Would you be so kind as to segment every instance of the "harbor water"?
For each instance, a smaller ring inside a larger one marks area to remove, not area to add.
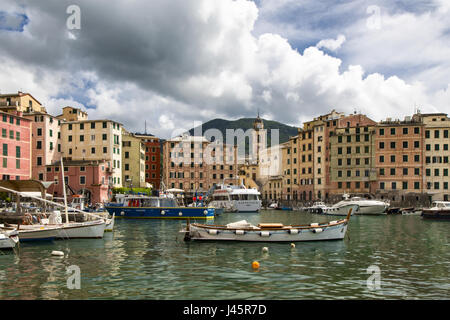
[[[450,299],[450,245],[449,241],[450,221],[427,221],[418,216],[389,215],[385,216],[351,216],[348,235],[343,241],[297,242],[293,248],[289,243],[193,242],[184,242],[182,233],[177,232],[187,223],[182,220],[116,219],[114,233],[105,233],[104,239],[59,240],[47,243],[22,243],[15,252],[0,252],[0,299],[149,299],[154,300],[189,299],[272,299]],[[240,213],[224,214],[207,223],[224,224],[244,219],[254,224],[262,222],[280,222],[286,224],[303,224],[336,220],[342,218],[291,211],[277,211],[267,210],[260,213]],[[74,266],[80,270],[80,289],[71,286]],[[50,255],[55,249],[64,252],[64,257]],[[254,270],[251,266],[254,260],[260,263],[259,269]],[[267,247],[269,252],[263,252],[262,247]]]

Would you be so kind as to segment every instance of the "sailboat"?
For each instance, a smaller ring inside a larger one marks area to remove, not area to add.
[[[50,229],[55,232],[52,238],[63,239],[86,238],[102,238],[107,224],[110,229],[113,224],[114,218],[108,219],[92,213],[83,211],[73,208],[72,211],[89,215],[97,218],[97,220],[81,222],[70,222],[69,217],[65,187],[63,187],[64,201],[64,205],[48,200],[28,195],[26,196],[34,199],[60,207],[63,207],[65,211],[65,221],[63,224],[60,210],[56,210],[52,211],[47,219],[41,219],[41,224],[33,224],[25,226],[24,225],[18,226],[19,232],[19,237],[22,241],[22,233],[24,237],[27,235],[27,230],[40,230],[43,232]],[[0,187],[3,190],[21,195],[21,193],[4,187]],[[62,181],[64,181],[64,171],[63,162],[61,158]]]

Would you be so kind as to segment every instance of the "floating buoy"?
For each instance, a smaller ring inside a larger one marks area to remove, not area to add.
[[[291,244],[291,248],[295,248],[295,243],[291,243],[290,246]]]
[[[161,212],[161,215],[164,215],[165,213],[165,211],[163,209]]]
[[[52,254],[54,256],[64,256],[64,252],[60,251],[52,251],[51,255]]]
[[[258,261],[253,261],[252,263],[252,267],[253,269],[257,269],[261,266],[260,265]]]
[[[204,214],[207,215],[208,211],[206,210],[204,210]]]
[[[180,210],[179,215],[180,216],[182,216],[182,212]]]
[[[263,247],[262,250],[264,252],[268,252],[269,251],[268,247]]]

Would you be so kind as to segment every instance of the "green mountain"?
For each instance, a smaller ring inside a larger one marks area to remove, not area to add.
[[[242,119],[234,120],[214,119],[202,124],[202,135],[209,129],[218,129],[222,134],[224,139],[226,139],[226,129],[234,129],[232,130],[242,129],[244,132],[249,129],[253,129],[253,124],[256,118],[240,118]],[[289,140],[289,137],[297,135],[298,132],[296,127],[289,126],[276,121],[266,120],[263,119],[264,129],[267,129],[267,143],[269,147],[271,144],[271,129],[279,129],[279,140],[280,144]],[[194,135],[194,127],[188,131],[190,135]]]

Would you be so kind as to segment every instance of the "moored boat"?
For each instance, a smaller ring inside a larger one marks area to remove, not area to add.
[[[383,201],[377,200],[372,200],[366,199],[359,197],[353,197],[349,199],[348,195],[344,195],[344,200],[343,200],[328,208],[323,211],[327,214],[340,215],[345,215],[350,205],[358,205],[358,209],[353,213],[356,215],[377,215],[386,214],[386,209],[389,208],[389,203]]]
[[[353,208],[350,208],[345,219],[322,223],[312,223],[308,225],[284,225],[280,223],[261,223],[255,226],[244,220],[224,225],[212,225],[195,223],[187,224],[186,228],[180,231],[185,234],[185,241],[194,240],[231,241],[266,242],[286,242],[309,241],[334,240],[339,240],[344,238],[347,231],[348,224],[351,214]]]
[[[231,185],[223,183],[224,184],[217,185],[216,188],[210,196],[211,200],[209,204],[215,207],[220,208],[224,208],[224,212],[259,212],[261,209],[262,203],[260,199],[260,192],[253,188],[246,188],[242,186]]]
[[[16,226],[18,233],[20,242],[37,241],[53,241],[58,235],[61,228],[60,226],[47,226],[38,224],[40,225],[24,225]]]
[[[175,198],[169,195],[154,197],[155,196],[132,195],[117,194],[116,197],[116,202],[112,202],[105,205],[105,208],[110,214],[114,214],[116,218],[146,218],[169,219],[213,219],[215,211],[213,207],[195,207],[197,206],[187,207],[179,206]]]
[[[4,230],[2,225],[0,225],[0,249],[14,249],[19,241],[19,238],[17,230]]]
[[[450,202],[448,201],[434,201],[432,207],[430,208],[423,208],[421,216],[425,219],[450,219]]]

